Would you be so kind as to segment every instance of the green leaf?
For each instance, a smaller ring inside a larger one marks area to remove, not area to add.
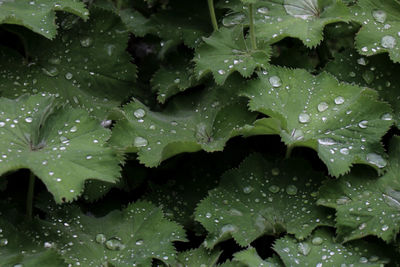
[[[25,229],[18,228],[4,218],[0,218],[0,258],[1,266],[8,267],[17,266],[32,267],[41,266],[45,267],[66,266],[64,262],[54,250],[49,249],[48,243],[45,244],[34,242]]]
[[[358,33],[355,40],[356,46],[360,54],[371,56],[375,54],[388,52],[392,61],[396,62],[400,62],[399,33],[398,35],[400,24],[400,3],[395,1],[375,0],[361,0],[363,1],[358,1],[356,6],[352,8],[353,18],[361,24],[362,28]]]
[[[250,98],[250,110],[259,111],[271,117],[268,123],[272,124],[285,143],[291,148],[298,146],[309,147],[317,151],[320,158],[327,165],[330,175],[339,176],[349,171],[352,164],[357,163],[367,164],[377,169],[381,169],[386,166],[384,151],[379,141],[393,123],[391,119],[387,120],[386,116],[392,112],[388,104],[378,101],[378,95],[376,91],[369,89],[338,82],[333,76],[325,72],[314,76],[303,70],[293,70],[275,67],[270,67],[267,72],[259,73],[259,79],[252,81],[248,84],[243,85],[242,94]],[[374,160],[369,159],[371,155],[376,155]]]
[[[86,111],[79,109],[73,109],[67,106],[63,108],[56,108],[54,97],[37,95],[31,96],[25,95],[15,100],[0,98],[0,175],[7,172],[23,168],[28,168],[44,183],[57,202],[70,201],[79,196],[83,189],[85,180],[92,178],[110,182],[114,182],[119,176],[119,160],[114,151],[109,148],[105,147],[105,143],[110,136],[110,131],[102,127],[98,121],[88,116]]]
[[[274,249],[279,255],[286,266],[315,266],[319,267],[324,266],[370,266],[379,267],[390,261],[389,259],[390,253],[379,244],[375,244],[371,242],[360,241],[350,244],[343,245],[335,242],[332,232],[324,228],[322,229],[317,229],[307,240],[299,241],[294,238],[287,235],[275,242]]]
[[[39,36],[26,34],[24,37],[27,43],[27,53],[34,57],[28,62],[16,53],[10,53],[10,49],[0,48],[0,91],[3,96],[13,98],[26,93],[48,92],[57,95],[61,102],[67,102],[74,106],[79,106],[84,108],[103,119],[107,116],[109,110],[119,105],[131,93],[136,74],[136,70],[125,50],[128,39],[128,34],[123,24],[117,16],[109,12],[98,9],[91,9],[91,19],[86,23],[73,20],[68,15],[61,20],[61,25],[65,28],[55,40],[51,41]]]
[[[394,119],[398,128],[400,128],[400,108],[399,101],[400,93],[398,89],[400,85],[400,77],[394,74],[400,72],[400,66],[390,61],[386,55],[380,55],[372,56],[367,58],[359,55],[355,50],[348,50],[336,55],[335,59],[326,66],[325,70],[335,75],[340,80],[356,84],[360,86],[365,86],[376,89],[383,100],[384,100],[391,104],[393,111]],[[391,117],[387,114],[384,118],[388,119]],[[383,69],[382,66],[386,66]]]
[[[336,181],[331,181],[322,187],[320,191],[320,197],[318,204],[336,209],[337,213],[336,224],[337,232],[342,240],[347,241],[363,237],[369,235],[374,235],[379,237],[388,242],[394,241],[400,229],[400,137],[394,137],[391,143],[390,149],[390,157],[388,171],[384,176],[378,179],[364,172],[350,174]]]
[[[96,218],[92,216],[83,214],[76,206],[53,207],[50,223],[42,221],[38,223],[43,236],[43,230],[48,233],[48,237],[39,236],[40,239],[44,238],[53,243],[68,264],[86,266],[100,266],[109,264],[120,267],[127,266],[151,266],[152,259],[158,259],[167,264],[175,263],[176,252],[172,242],[186,240],[183,228],[176,224],[165,219],[161,210],[146,202],[137,202],[129,205],[122,211],[114,210],[104,217]]]
[[[315,205],[316,199],[316,193],[323,179],[322,175],[312,171],[310,167],[306,167],[308,163],[301,161],[288,161],[275,163],[267,161],[258,154],[254,154],[245,160],[238,169],[233,169],[222,176],[219,188],[209,191],[209,196],[198,204],[194,217],[205,227],[209,234],[205,242],[206,248],[212,248],[218,243],[232,237],[241,246],[246,246],[259,237],[265,234],[272,235],[278,235],[283,232],[295,234],[297,238],[304,239],[309,235],[316,226],[332,224],[331,216],[326,209],[321,209]]]
[[[196,86],[200,84],[194,76],[194,71],[188,60],[183,57],[179,56],[175,56],[170,60],[168,62],[169,64],[165,66],[161,66],[159,70],[154,74],[151,81],[152,89],[157,91],[157,100],[161,103],[165,103],[166,100],[178,93],[184,91],[189,88]]]
[[[264,68],[268,65],[270,54],[270,47],[263,42],[259,42],[259,48],[256,50],[252,50],[249,39],[245,40],[243,34],[243,28],[238,26],[233,28],[222,28],[218,31],[214,32],[209,38],[203,38],[204,42],[196,51],[196,54],[194,60],[196,64],[195,72],[196,72],[199,79],[209,72],[212,72],[214,78],[217,84],[222,85],[230,74],[235,71],[237,71],[244,77],[250,77],[253,73],[256,67]]]
[[[150,167],[157,166],[161,161],[180,153],[187,152],[194,152],[202,149],[208,152],[221,151],[228,139],[241,134],[242,127],[253,122],[256,114],[248,112],[245,101],[236,96],[235,89],[231,84],[237,83],[240,78],[236,77],[223,87],[209,87],[202,91],[196,91],[189,95],[182,95],[175,97],[161,113],[152,111],[137,100],[132,102],[124,107],[125,119],[118,121],[113,130],[113,135],[110,143],[115,146],[138,152],[140,162]]]
[[[202,246],[201,247],[181,252],[177,255],[177,262],[176,266],[179,267],[184,267],[182,266],[189,267],[193,266],[208,267],[212,267],[216,266],[216,262],[217,262],[220,255],[221,255],[222,251],[216,250],[211,250],[213,251],[208,250]]]
[[[74,14],[87,21],[89,13],[84,4],[79,0],[65,0],[61,1],[51,0],[37,0],[33,1],[29,0],[5,0],[0,2],[0,23],[21,25],[49,39],[53,39],[56,35],[57,31],[57,25],[54,23],[56,18],[55,11],[62,11]],[[75,16],[74,20],[78,20],[79,18]]]
[[[256,249],[252,247],[251,247],[247,249],[234,254],[234,260],[235,260],[247,265],[245,266],[253,266],[274,267],[283,267],[283,265],[280,259],[274,255],[273,257],[266,259],[268,260],[263,260],[257,253]]]
[[[315,47],[322,41],[324,27],[329,24],[339,22],[347,22],[351,20],[351,15],[348,7],[339,0],[325,0],[321,1],[315,0],[277,0],[273,1],[267,0],[261,0],[254,4],[255,13],[254,13],[256,37],[267,41],[270,43],[275,43],[287,37],[299,38],[308,47]],[[236,13],[230,14],[224,18],[223,23],[225,26],[229,26],[242,23],[247,23],[246,18],[247,14],[243,11],[242,5],[229,3],[229,7]]]

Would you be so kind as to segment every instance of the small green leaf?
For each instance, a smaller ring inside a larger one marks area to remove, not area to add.
[[[201,247],[194,249],[189,250],[178,253],[177,258],[177,262],[176,266],[179,267],[190,267],[194,266],[205,267],[215,267],[219,257],[220,256],[222,252],[218,250],[211,250],[213,251],[208,250],[202,246]]]
[[[136,70],[125,50],[128,39],[128,33],[123,24],[117,16],[109,12],[98,9],[91,9],[91,19],[86,23],[74,19],[71,25],[64,29],[53,42],[42,37],[28,34],[24,36],[27,43],[27,53],[34,57],[28,62],[16,53],[10,53],[9,49],[0,47],[0,71],[2,75],[0,79],[0,91],[3,96],[13,98],[26,93],[48,92],[56,95],[61,102],[85,108],[102,119],[106,117],[110,110],[120,104],[132,90],[132,86],[136,75]],[[64,25],[71,20],[71,16],[64,16],[59,24]]]
[[[51,0],[37,0],[33,1],[29,0],[5,0],[0,2],[0,24],[14,24],[21,25],[31,30],[44,36],[49,39],[53,39],[56,35],[57,31],[57,25],[54,23],[55,19],[55,11],[62,11],[74,14],[87,21],[89,13],[84,4],[79,0],[65,0],[61,1]],[[78,17],[74,17],[73,20],[78,20]]]
[[[288,235],[280,239],[275,242],[274,249],[279,255],[286,266],[315,266],[319,267],[324,266],[359,266],[380,267],[389,262],[390,262],[390,253],[379,244],[375,244],[371,242],[359,241],[349,244],[344,245],[335,242],[335,238],[331,231],[325,228],[317,229],[307,240],[299,241]]]
[[[55,244],[57,249],[68,264],[86,266],[100,266],[109,264],[120,267],[137,266],[151,266],[152,259],[158,259],[167,264],[175,263],[176,252],[172,242],[186,240],[183,228],[176,224],[165,219],[161,210],[146,202],[137,202],[129,205],[122,211],[115,210],[103,217],[97,218],[83,214],[76,206],[53,207],[50,222],[40,221],[38,226],[47,232],[48,237],[38,236],[39,240],[43,238]]]
[[[400,3],[395,1],[377,0],[363,0],[357,2],[357,5],[352,8],[353,19],[359,22],[362,26],[361,30],[358,33],[355,40],[356,46],[360,54],[371,56],[375,54],[388,52],[392,61],[396,62],[400,62],[400,37],[398,33],[400,25]]]
[[[335,60],[327,64],[325,70],[335,75],[339,80],[376,89],[384,100],[391,104],[394,111],[394,119],[398,128],[400,128],[400,107],[399,103],[400,93],[398,89],[400,85],[400,76],[394,74],[400,72],[400,66],[390,61],[386,55],[379,55],[368,57],[360,56],[355,50],[348,50],[335,55]],[[384,119],[390,120],[392,114],[384,114]],[[386,66],[383,69],[382,66]]]
[[[196,66],[195,71],[197,76],[200,78],[211,71],[217,84],[223,84],[227,78],[232,72],[237,71],[244,77],[250,77],[253,73],[256,67],[264,68],[268,65],[270,54],[270,47],[261,41],[259,44],[259,48],[256,50],[251,49],[250,41],[249,39],[245,40],[242,27],[238,26],[233,28],[222,28],[218,31],[214,32],[209,38],[204,38],[205,43],[198,48],[194,59]]]
[[[336,181],[331,181],[322,187],[320,191],[320,197],[318,204],[336,209],[337,211],[336,225],[338,234],[342,240],[347,241],[363,237],[369,235],[374,235],[379,237],[388,242],[394,241],[400,229],[400,137],[394,137],[391,143],[390,150],[390,159],[387,173],[382,177],[377,179],[365,173],[350,174]]]
[[[124,107],[125,119],[118,121],[113,130],[113,135],[110,143],[115,146],[138,152],[140,162],[150,167],[157,166],[161,161],[180,153],[187,152],[193,152],[203,149],[208,152],[221,151],[228,139],[241,134],[242,127],[253,122],[256,114],[248,112],[244,99],[236,98],[235,88],[231,85],[242,79],[236,77],[223,87],[209,87],[202,91],[193,92],[190,96],[181,95],[174,98],[162,112],[154,112],[136,100]]]
[[[386,103],[378,101],[378,95],[376,91],[338,82],[332,75],[325,73],[314,76],[303,70],[293,70],[271,66],[267,71],[260,73],[258,79],[242,86],[242,94],[250,99],[250,110],[259,111],[271,117],[267,123],[273,123],[273,127],[287,145],[291,147],[302,146],[309,147],[317,151],[320,158],[327,166],[330,174],[337,177],[349,171],[352,164],[357,163],[367,164],[379,170],[385,167],[385,154],[379,141],[394,121],[381,118],[386,114],[391,114],[391,107]],[[367,156],[372,153],[376,154],[382,159],[378,162],[371,160]],[[271,134],[269,129],[266,134]]]
[[[283,265],[280,259],[274,255],[273,257],[266,259],[268,260],[263,260],[257,253],[256,249],[252,247],[234,254],[234,260],[246,264],[246,266],[253,266],[274,267],[283,267]]]
[[[34,242],[26,230],[18,228],[4,218],[0,218],[0,258],[1,266],[15,266],[34,267],[41,266],[45,267],[66,266],[64,262],[56,252],[51,249],[51,243],[45,242]]]
[[[73,109],[67,106],[63,108],[56,108],[54,97],[35,95],[30,97],[25,95],[15,100],[0,98],[0,175],[6,172],[28,167],[38,178],[42,180],[57,202],[70,201],[80,195],[83,189],[85,180],[92,178],[110,182],[114,182],[119,176],[119,160],[114,151],[104,145],[111,134],[109,130],[103,128],[98,121],[88,116],[86,111],[79,109]]]
[[[209,234],[205,242],[206,248],[212,248],[218,243],[231,237],[241,246],[246,246],[259,237],[265,234],[276,235],[286,231],[301,239],[307,238],[314,228],[320,225],[332,225],[331,215],[324,209],[320,209],[315,205],[316,199],[316,193],[323,179],[322,175],[312,171],[304,161],[288,161],[281,163],[273,163],[265,160],[260,155],[256,154],[249,157],[236,169],[230,171],[223,175],[219,187],[209,192],[209,196],[198,204],[194,217],[208,230]]]

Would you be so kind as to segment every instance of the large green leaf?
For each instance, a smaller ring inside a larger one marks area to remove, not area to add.
[[[265,40],[271,43],[280,41],[286,37],[292,37],[299,38],[308,47],[314,47],[322,41],[323,37],[323,30],[326,25],[337,22],[347,22],[351,20],[350,12],[347,6],[339,0],[260,0],[254,4],[255,33],[257,38]],[[246,20],[247,14],[246,9],[237,1],[229,1],[227,5],[233,12],[228,14],[223,21],[224,26],[230,26],[243,23],[248,23]]]
[[[97,115],[102,119],[106,117],[110,109],[119,105],[132,92],[132,83],[135,79],[136,73],[134,65],[130,63],[130,59],[125,50],[128,39],[128,33],[123,24],[117,16],[109,12],[96,9],[92,9],[90,22],[71,21],[71,16],[65,16],[60,23],[64,28],[53,42],[40,36],[24,34],[27,44],[27,53],[34,58],[27,60],[5,48],[0,48],[0,92],[3,96],[16,97],[25,93],[48,92],[57,95],[61,102],[67,102],[74,106],[83,107]]]
[[[395,136],[391,143],[390,158],[388,170],[384,176],[378,179],[365,173],[353,173],[342,178],[336,181],[331,181],[322,187],[320,191],[320,198],[317,202],[321,205],[337,209],[336,225],[338,234],[342,240],[346,241],[363,237],[369,235],[374,235],[379,237],[388,242],[394,241],[400,229],[400,138]]]
[[[325,73],[314,76],[303,70],[293,70],[275,67],[270,67],[267,72],[260,73],[258,79],[252,81],[248,84],[243,85],[242,94],[250,98],[250,109],[259,111],[271,117],[267,120],[263,119],[265,126],[273,126],[275,133],[280,135],[282,139],[289,147],[304,146],[309,147],[317,151],[320,158],[327,166],[330,174],[338,176],[348,172],[353,163],[364,163],[379,169],[386,167],[385,155],[380,140],[392,123],[390,106],[386,103],[378,101],[378,93],[373,90],[338,82],[332,75]],[[265,132],[270,135],[270,130]]]
[[[4,218],[0,218],[0,260],[1,266],[6,267],[20,266],[29,267],[43,266],[43,267],[66,266],[64,262],[54,250],[50,250],[50,243],[34,242],[26,232],[26,229],[22,229],[18,228]]]
[[[257,153],[247,158],[238,169],[234,169],[224,174],[218,188],[210,191],[208,197],[201,201],[196,210],[195,217],[207,230],[209,234],[205,242],[205,247],[212,248],[216,244],[231,237],[241,246],[246,246],[259,237],[265,234],[276,235],[286,231],[301,239],[307,238],[314,228],[320,225],[328,225],[332,224],[331,216],[327,210],[318,208],[315,204],[316,200],[316,193],[323,179],[322,175],[311,170],[304,161],[290,161],[275,163],[266,160]]]
[[[252,266],[273,267],[279,267],[283,266],[283,265],[280,259],[275,255],[272,257],[265,260],[262,259],[257,253],[256,249],[252,247],[250,247],[247,249],[234,254],[234,260],[245,264],[248,266]]]
[[[79,196],[83,189],[85,180],[92,178],[110,182],[114,182],[119,176],[118,158],[110,148],[105,147],[105,143],[111,134],[109,130],[103,128],[98,121],[88,116],[87,111],[80,109],[73,109],[68,106],[61,108],[55,107],[55,101],[54,97],[38,95],[30,96],[25,95],[15,100],[0,97],[0,175],[7,172],[23,168],[28,168],[39,178],[43,181],[57,202],[70,201]]]
[[[204,44],[197,49],[194,60],[196,64],[195,70],[198,77],[202,77],[209,72],[211,72],[217,84],[223,84],[227,78],[232,72],[237,71],[244,77],[250,77],[253,73],[256,67],[265,68],[268,64],[270,53],[270,47],[263,42],[259,42],[258,50],[251,47],[249,39],[245,40],[242,27],[238,26],[233,28],[222,28],[218,31],[214,32],[209,38],[204,38]]]
[[[167,264],[175,263],[176,252],[172,242],[186,240],[183,228],[176,224],[165,219],[161,210],[146,202],[138,202],[128,205],[123,211],[115,210],[103,217],[98,218],[83,214],[76,206],[52,207],[50,222],[38,221],[39,232],[37,238],[53,244],[68,264],[86,266],[103,266],[109,264],[116,267],[131,266],[151,266],[152,259],[158,259]]]
[[[201,91],[195,91],[188,95],[182,95],[174,98],[162,112],[153,112],[137,100],[135,100],[123,108],[125,118],[117,123],[113,130],[113,135],[111,139],[111,144],[118,147],[126,148],[130,151],[137,151],[141,162],[147,166],[156,166],[163,160],[182,152],[193,152],[202,149],[209,152],[221,151],[229,138],[239,135],[242,131],[242,126],[253,123],[256,114],[248,112],[244,99],[236,97],[236,89],[231,85],[241,80],[237,76],[223,87],[209,87]]]
[[[372,55],[380,53],[388,52],[392,61],[396,62],[400,62],[400,50],[399,46],[400,38],[399,34],[400,20],[400,3],[396,1],[378,0],[360,0],[355,7],[352,7],[353,19],[359,22],[362,26],[356,37],[356,46],[359,52],[364,55]]]
[[[390,61],[386,55],[379,55],[368,57],[360,56],[356,51],[350,50],[335,55],[335,60],[330,62],[326,67],[325,70],[335,75],[339,80],[357,84],[361,86],[365,86],[376,89],[383,100],[384,100],[390,103],[394,111],[394,120],[396,121],[396,125],[400,128],[400,92],[398,89],[400,85],[400,76],[394,74],[400,72],[400,66]],[[382,66],[386,66],[383,69]]]
[[[274,245],[274,249],[279,255],[286,266],[314,266],[318,267],[327,266],[359,266],[380,267],[389,262],[390,260],[390,252],[379,244],[375,244],[371,242],[360,241],[350,244],[343,245],[335,242],[335,238],[331,231],[327,229],[317,229],[307,240],[299,241],[288,235],[276,241]]]
[[[52,40],[56,36],[57,30],[57,26],[55,23],[55,11],[62,11],[72,13],[86,20],[88,17],[89,13],[84,4],[79,0],[65,0],[61,1],[51,0],[37,0],[33,1],[29,0],[2,0],[0,3],[0,24],[6,23],[7,24],[15,24],[23,26]],[[79,18],[75,16],[74,20],[78,20]]]
[[[211,251],[201,246],[202,247],[181,252],[177,255],[177,260],[176,267],[189,267],[193,266],[206,267],[215,267],[219,257],[220,256],[222,252],[218,250],[211,250]]]

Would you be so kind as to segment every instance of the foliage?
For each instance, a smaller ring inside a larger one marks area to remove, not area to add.
[[[156,0],[0,0],[0,266],[210,266],[219,267],[271,266],[399,266],[400,198],[400,95],[399,91],[400,35],[399,26],[400,2],[396,0]]]

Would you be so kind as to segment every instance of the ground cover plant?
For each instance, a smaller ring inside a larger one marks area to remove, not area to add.
[[[400,228],[400,19],[400,1],[395,0],[90,0],[0,0],[0,266],[115,266],[237,267],[248,266],[400,266],[400,244],[397,238]]]

